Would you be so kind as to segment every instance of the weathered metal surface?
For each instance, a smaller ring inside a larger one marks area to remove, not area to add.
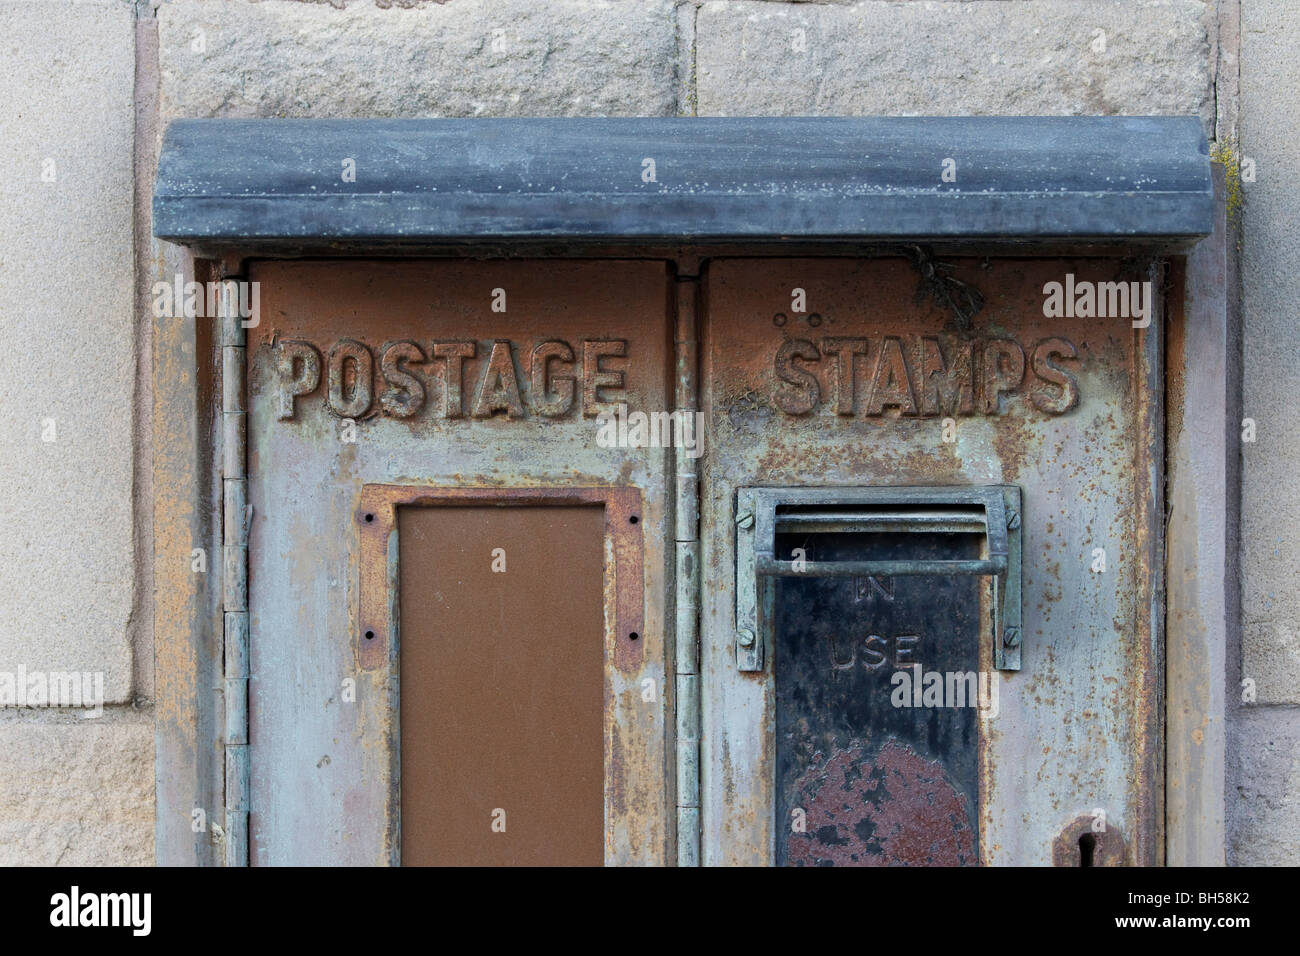
[[[222,683],[223,610],[222,606],[220,492],[221,468],[219,339],[211,321],[157,317],[153,329],[152,455],[153,473],[153,628],[155,688],[155,735],[156,863],[169,866],[214,865],[223,855],[211,824],[223,825],[224,812],[223,714],[217,689]],[[154,280],[170,282],[179,274],[185,282],[210,278],[181,248],[164,244],[154,266]]]
[[[1145,267],[1111,260],[964,260],[953,263],[951,275],[981,292],[985,304],[966,332],[952,312],[917,296],[918,278],[909,261],[785,260],[713,260],[707,269],[703,399],[711,439],[702,477],[702,575],[717,585],[704,590],[702,616],[705,728],[702,757],[705,864],[769,863],[778,855],[772,782],[777,779],[776,686],[770,673],[744,674],[733,666],[735,489],[749,486],[1018,485],[1023,489],[1023,670],[998,676],[998,713],[979,725],[979,856],[982,863],[1048,864],[1062,823],[1100,808],[1128,836],[1132,862],[1155,863],[1158,835],[1160,672],[1157,562],[1162,511],[1159,475],[1160,309],[1147,310],[1151,324],[1135,329],[1133,315],[1046,315],[1047,284],[1151,280]]]
[[[536,240],[702,243],[743,240],[988,239],[1187,239],[1209,233],[1212,197],[1207,141],[1196,117],[822,117],[716,118],[581,118],[549,119],[317,120],[178,120],[167,127],[153,200],[155,234],[173,241],[259,243],[364,241],[373,247],[416,242],[514,242]],[[352,182],[339,175],[338,157],[354,157],[359,174]],[[943,158],[958,158],[960,175],[944,181]]]
[[[401,857],[403,865],[601,865],[604,858],[605,582],[606,520],[601,507],[494,507],[486,501],[481,505],[398,507],[400,600],[400,729]]]
[[[1215,166],[1218,197],[1213,238],[1203,241],[1185,262],[1185,301],[1169,322],[1168,465],[1167,627],[1167,747],[1166,862],[1172,866],[1225,864],[1225,682],[1227,646],[1228,531],[1231,519],[1227,478],[1229,454],[1235,455],[1239,436],[1228,406],[1228,284],[1223,167]]]
[[[639,636],[644,629],[644,547],[641,492],[633,487],[558,487],[520,488],[466,487],[444,488],[402,484],[394,485],[364,485],[354,519],[358,533],[359,575],[359,623],[352,636],[358,665],[365,671],[393,665],[400,616],[396,584],[401,570],[394,562],[398,540],[398,507],[539,506],[603,507],[604,539],[610,556],[604,576],[611,602],[609,617],[614,638],[609,649],[609,662],[623,672],[634,672],[644,664],[644,643]]]
[[[743,489],[737,493],[735,594],[737,667],[744,672],[763,669],[766,646],[770,645],[771,614],[759,612],[771,601],[771,576],[850,577],[861,579],[885,579],[901,575],[980,575],[988,577],[993,591],[991,628],[994,668],[1018,671],[1020,664],[1022,543],[1018,487],[939,487],[893,486],[888,487]],[[833,561],[801,549],[791,559],[776,555],[775,542],[782,533],[804,531],[812,539],[829,534],[900,533],[923,535],[978,534],[979,552],[969,557],[846,558]]]
[[[601,447],[595,413],[624,401],[632,410],[669,410],[672,293],[667,264],[655,262],[296,261],[253,263],[248,278],[261,283],[261,324],[248,330],[250,407],[249,440],[251,683],[250,688],[252,857],[254,864],[386,864],[398,860],[393,754],[397,697],[388,666],[367,667],[357,660],[365,537],[358,514],[366,485],[396,485],[439,496],[461,489],[488,489],[522,503],[547,494],[597,488],[612,502],[618,489],[638,489],[644,547],[642,620],[635,657],[611,657],[606,672],[604,860],[609,863],[663,863],[671,846],[671,782],[665,601],[673,563],[670,459],[664,448]],[[615,604],[615,584],[605,581],[607,624],[629,612]],[[307,361],[281,362],[285,349],[319,357],[316,380]],[[331,395],[331,356],[337,371]]]
[[[229,867],[248,866],[249,830],[248,784],[249,774],[248,693],[248,485],[246,463],[240,456],[246,454],[247,400],[246,377],[246,338],[243,321],[230,302],[237,283],[229,276],[221,284],[220,334],[222,365],[222,436],[223,440],[222,571],[225,645],[222,658],[226,665],[223,682],[225,770],[224,864]]]
[[[600,555],[604,566],[595,570],[594,581],[601,593],[603,669],[607,676],[634,675],[644,667],[645,582],[642,493],[633,487],[446,488],[380,484],[363,486],[354,519],[358,538],[359,573],[357,621],[351,639],[359,669],[386,676],[393,710],[405,709],[402,678],[402,645],[403,597],[412,586],[402,560],[403,546],[399,530],[400,509],[461,509],[485,506],[504,508],[600,508],[602,526]],[[433,767],[428,759],[420,763],[413,778],[405,773],[403,721],[393,720],[381,742],[388,754],[388,801],[384,813],[395,845],[412,846],[397,821],[406,819],[401,794],[422,788]],[[599,679],[592,684],[602,705],[602,736],[611,785],[605,789],[604,818],[620,823],[626,808],[613,800],[627,785],[620,777],[626,764],[615,747],[618,721],[629,719],[619,699],[610,692],[611,681]],[[431,846],[425,836],[433,824],[425,818],[417,835],[416,863],[431,863],[434,856],[457,855],[463,863],[477,851],[470,837],[479,831],[462,832],[463,841]],[[547,848],[537,844],[517,846],[511,855],[507,841],[493,841],[481,864],[493,860],[539,863]],[[440,632],[448,621],[431,625],[423,608],[416,623],[417,636]],[[465,574],[455,573],[456,585],[444,585],[435,592],[443,598],[464,588]],[[546,800],[529,800],[513,790],[517,803],[529,802],[536,813]],[[416,676],[415,694],[426,694],[427,676]],[[557,830],[548,839],[565,843],[569,838]],[[441,716],[420,724],[445,725],[449,720]],[[427,737],[427,727],[417,726],[413,732]],[[541,636],[534,639],[542,644],[560,644]],[[578,575],[583,569],[572,566],[565,573]],[[533,826],[530,831],[540,838],[547,837]],[[511,587],[524,585],[511,577]]]
[[[991,698],[987,690],[980,699],[978,671],[989,681],[988,663],[980,661],[980,582],[969,576],[899,576],[886,579],[821,577],[809,574],[773,580],[776,752],[776,861],[777,865],[974,865],[978,860],[978,804],[979,772],[976,709]],[[973,534],[778,534],[776,552],[786,559],[797,549],[816,561],[979,558],[982,541]],[[937,674],[937,697],[929,679]]]
[[[1053,845],[1052,865],[1058,867],[1112,867],[1132,864],[1122,833],[1113,825],[1095,815],[1084,814],[1064,826]]]

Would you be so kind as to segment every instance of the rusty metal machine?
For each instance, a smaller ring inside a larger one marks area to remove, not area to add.
[[[189,335],[195,452],[185,524],[223,555],[219,581],[193,584],[175,686],[213,687],[160,758],[160,802],[219,806],[224,863],[835,865],[1144,864],[1164,859],[1164,344],[1184,305],[1172,269],[1212,224],[1213,189],[1204,136],[1196,119],[180,121],[167,131],[155,196],[155,234],[187,248],[172,303],[215,287],[216,315],[192,309]]]

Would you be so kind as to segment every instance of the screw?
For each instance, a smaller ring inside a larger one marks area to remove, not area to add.
[[[740,645],[747,648],[752,647],[755,641],[755,636],[754,631],[748,628],[739,628],[737,631],[737,640]]]
[[[1003,638],[1003,643],[1006,648],[1015,648],[1019,646],[1020,642],[1020,628],[1015,626],[1009,626],[1004,629]]]
[[[1008,529],[1013,530],[1020,528],[1021,522],[1021,517],[1019,512],[1013,509],[1007,512],[1007,525]]]
[[[755,522],[754,516],[752,512],[742,512],[737,515],[735,521],[737,527],[747,530],[753,527]]]

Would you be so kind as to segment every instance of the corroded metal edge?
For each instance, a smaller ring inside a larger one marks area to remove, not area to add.
[[[220,698],[211,692],[221,675],[221,587],[219,579],[190,572],[190,549],[203,545],[211,556],[220,552],[219,496],[212,486],[214,464],[223,453],[222,435],[208,421],[219,408],[220,362],[208,359],[217,336],[206,333],[204,324],[162,318],[154,323],[154,421],[165,424],[154,432],[155,624],[158,721],[155,775],[158,809],[155,836],[158,863],[201,865],[213,862],[214,838],[191,827],[191,808],[206,808],[216,820],[222,811],[222,761],[213,761],[213,746],[223,737]],[[1193,511],[1203,519],[1222,507],[1222,482],[1213,473],[1214,457],[1225,455],[1226,441],[1207,429],[1186,449],[1175,449],[1176,425],[1170,428],[1169,496],[1171,513],[1168,552],[1169,607],[1168,740],[1168,863],[1223,863],[1223,732],[1217,702],[1221,694],[1224,620],[1223,601],[1228,584],[1217,562],[1224,554],[1224,529],[1216,525],[1185,525]],[[1214,320],[1197,347],[1190,340],[1170,349],[1166,383],[1171,390],[1184,378],[1199,380],[1207,390],[1222,381],[1224,289],[1213,270],[1223,238],[1218,232],[1214,240],[1199,247],[1188,262],[1187,323]],[[206,265],[164,243],[157,275],[183,271],[187,280]],[[1190,746],[1179,736],[1181,730],[1206,732]],[[1222,207],[1220,203],[1215,229],[1221,229]]]
[[[1166,443],[1168,487],[1166,642],[1165,861],[1170,866],[1226,866],[1225,787],[1225,731],[1229,520],[1223,504],[1227,499],[1228,455],[1236,440],[1236,423],[1229,420],[1227,367],[1229,282],[1224,168],[1216,164],[1215,232],[1185,259],[1183,312],[1170,322],[1168,338]]]
[[[929,574],[968,574],[992,578],[991,626],[993,633],[993,667],[998,670],[1017,671],[1021,668],[1022,596],[1021,488],[1012,485],[929,486],[923,485],[875,485],[822,487],[807,485],[781,488],[751,487],[736,489],[736,506],[734,590],[736,596],[734,638],[737,669],[744,672],[764,671],[765,646],[772,644],[771,615],[759,611],[771,601],[768,578],[776,576],[845,576]],[[986,557],[975,560],[885,561],[873,562],[802,562],[802,566],[774,558],[772,546],[779,525],[778,508],[790,504],[844,506],[887,504],[903,507],[925,504],[967,504],[982,507]]]
[[[224,613],[219,558],[222,546],[220,514],[221,450],[219,333],[210,322],[157,317],[153,318],[153,576],[152,580],[155,670],[155,861],[160,865],[210,866],[221,863],[220,837],[224,824],[224,735],[221,700]],[[179,247],[162,243],[152,277],[169,282],[177,274],[185,281],[212,279],[212,263],[198,260]],[[203,555],[202,572],[195,562]]]

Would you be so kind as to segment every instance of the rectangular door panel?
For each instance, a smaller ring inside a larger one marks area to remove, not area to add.
[[[604,514],[599,507],[399,507],[399,542],[402,861],[404,865],[600,865],[603,861],[604,613]]]

